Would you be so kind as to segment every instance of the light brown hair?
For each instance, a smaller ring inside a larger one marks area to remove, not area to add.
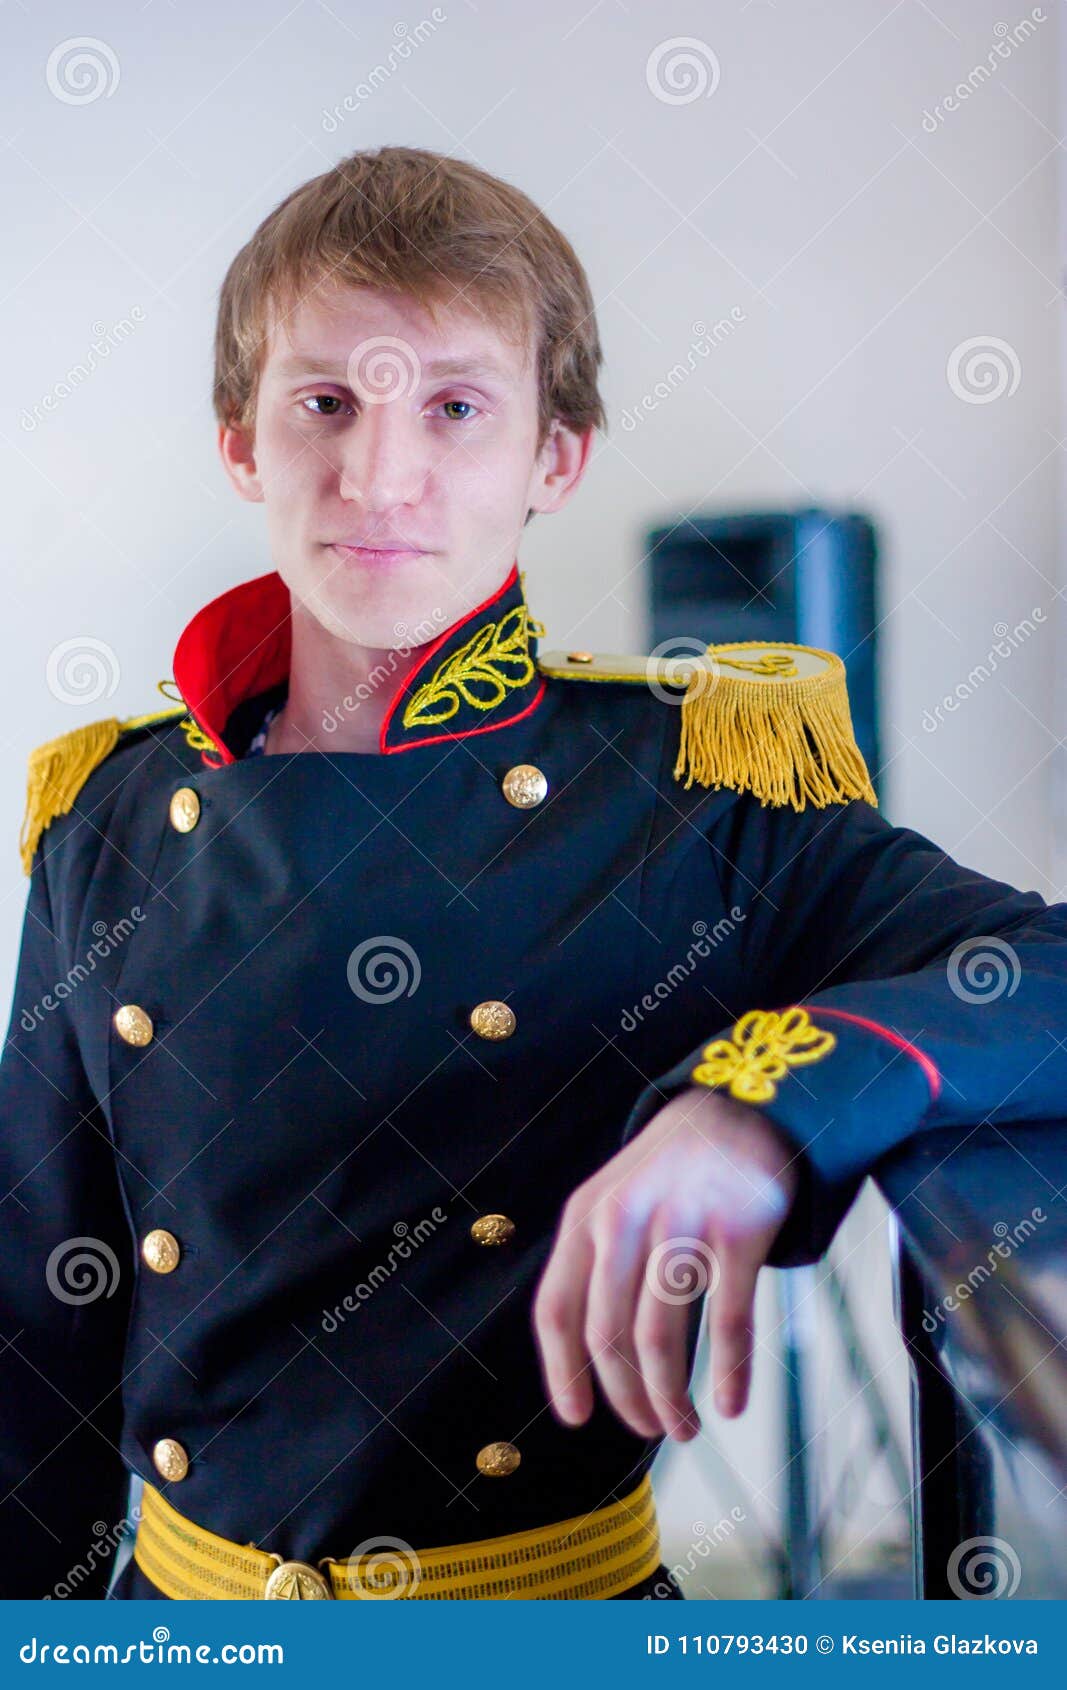
[[[596,379],[602,356],[589,283],[570,242],[519,189],[460,159],[417,148],[388,146],[354,153],[292,192],[267,216],[231,263],[220,292],[216,334],[213,403],[218,422],[254,431],[258,381],[273,311],[284,317],[318,283],[364,286],[402,292],[436,315],[435,307],[453,305],[482,314],[501,332],[537,351],[539,450],[554,417],[578,431],[607,425]]]

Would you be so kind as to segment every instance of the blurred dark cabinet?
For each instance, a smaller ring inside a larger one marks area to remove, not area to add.
[[[877,692],[877,541],[872,523],[859,513],[807,509],[793,512],[764,512],[692,518],[650,531],[647,541],[652,643],[657,648],[676,640],[697,639],[706,644],[750,640],[806,644],[834,651],[845,661],[855,734],[876,783],[879,764]]]

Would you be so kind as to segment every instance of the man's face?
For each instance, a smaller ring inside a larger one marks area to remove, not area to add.
[[[328,288],[308,296],[284,322],[274,316],[262,366],[253,441],[232,429],[219,429],[226,472],[244,498],[265,503],[272,560],[295,599],[330,635],[376,649],[424,644],[490,596],[504,581],[514,561],[528,511],[559,509],[582,476],[592,439],[555,425],[540,453],[537,449],[537,384],[532,348],[511,342],[472,311],[439,308],[436,323],[424,309],[403,296],[364,288]]]

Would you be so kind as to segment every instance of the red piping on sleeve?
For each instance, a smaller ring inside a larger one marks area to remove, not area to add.
[[[818,1005],[808,1005],[809,1012],[817,1016],[837,1017],[862,1027],[883,1037],[913,1058],[922,1069],[930,1089],[931,1101],[936,1101],[941,1091],[941,1075],[931,1058],[903,1036],[866,1017],[839,1009],[834,1009]]]

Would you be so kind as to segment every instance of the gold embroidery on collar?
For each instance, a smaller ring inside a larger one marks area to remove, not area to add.
[[[478,711],[488,712],[498,707],[508,691],[528,685],[536,670],[527,648],[531,631],[526,604],[520,604],[498,621],[485,624],[463,645],[444,660],[431,677],[418,688],[407,703],[402,719],[404,728],[439,725],[457,715],[462,700]]]
[[[187,716],[179,724],[191,749],[218,753],[220,748],[199,726],[192,716]]]
[[[179,724],[191,749],[219,753],[220,747],[199,727],[191,713],[181,720]],[[168,678],[157,682],[158,690],[167,698],[185,707],[185,702],[174,680]],[[169,692],[167,688],[174,688],[174,693]]]
[[[732,1095],[746,1102],[768,1102],[776,1096],[777,1083],[792,1066],[814,1063],[829,1053],[837,1042],[834,1034],[814,1026],[806,1010],[795,1005],[781,1013],[755,1010],[746,1013],[734,1024],[729,1037],[711,1042],[702,1052],[704,1060],[691,1071],[691,1080],[710,1087],[727,1086]]]

